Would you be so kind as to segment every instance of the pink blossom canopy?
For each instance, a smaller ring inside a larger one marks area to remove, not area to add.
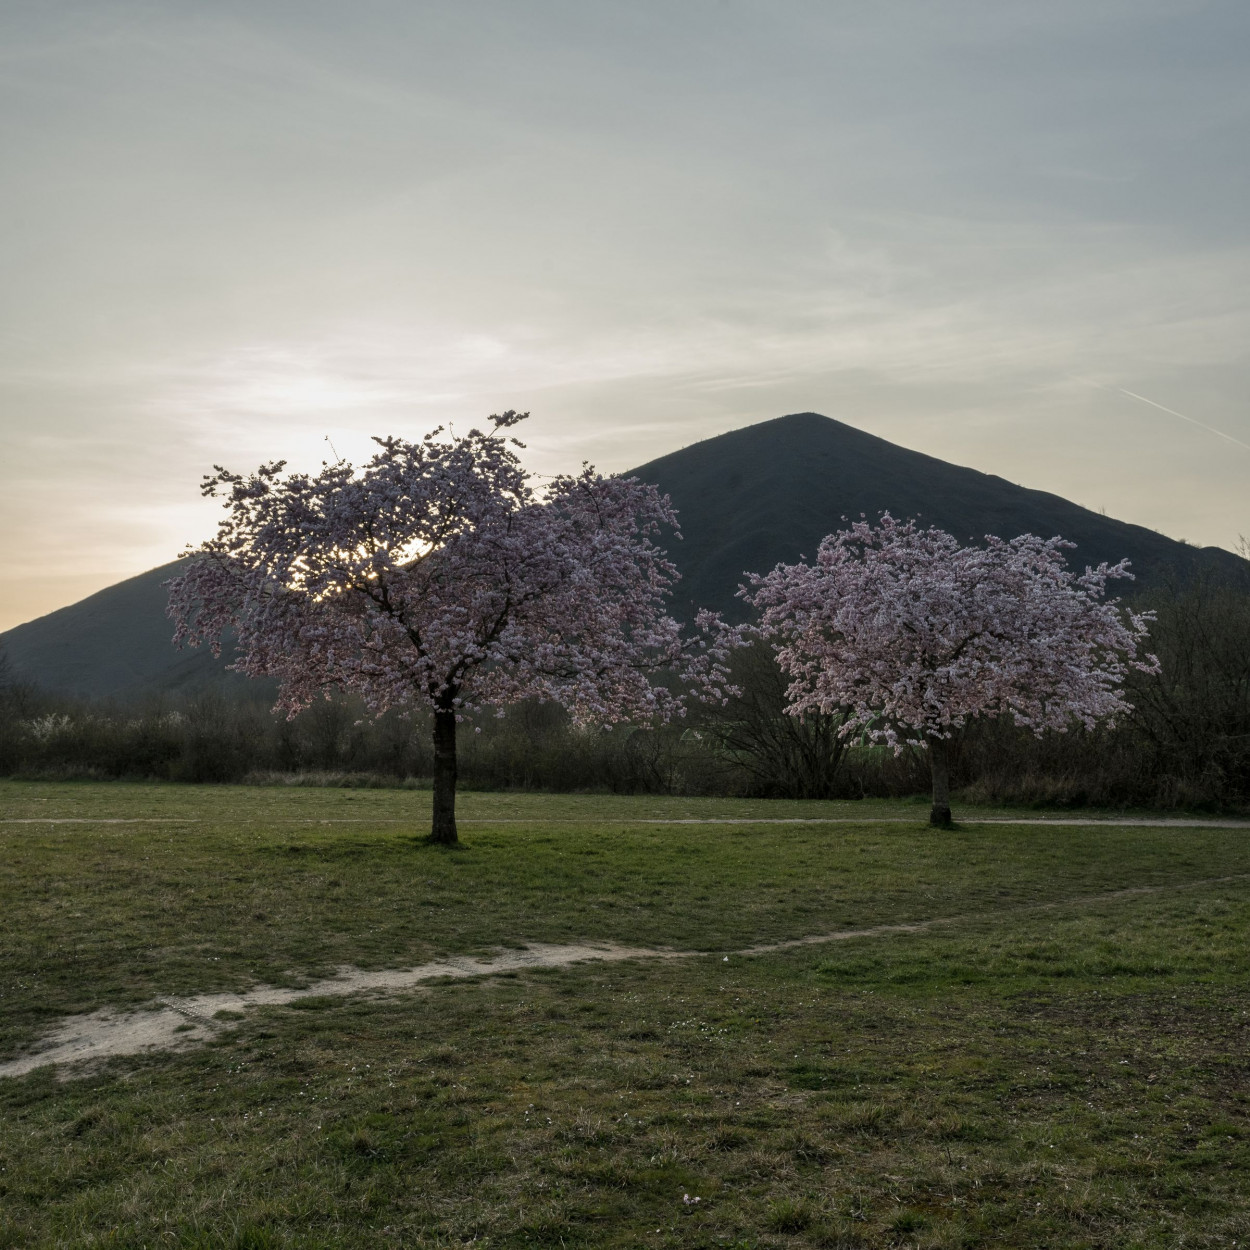
[[[1073,574],[1065,565],[1064,552],[1072,543],[1026,535],[1007,541],[987,535],[984,546],[963,547],[947,532],[896,521],[887,512],[875,526],[863,520],[823,539],[814,564],[780,565],[767,575],[753,575],[739,594],[761,611],[759,631],[777,645],[778,661],[790,679],[788,712],[798,715],[811,710],[844,715],[844,733],[865,732],[870,739],[900,746],[945,737],[972,717],[1006,714],[1035,732],[1110,719],[1127,710],[1121,686],[1129,666],[1156,672],[1156,657],[1137,658],[1150,614],[1122,611],[1115,601],[1102,601],[1107,579],[1130,577],[1126,561]]]
[[[677,525],[670,503],[649,485],[584,471],[552,480],[538,496],[501,431],[523,418],[511,411],[493,419],[495,430],[446,439],[438,429],[419,442],[378,438],[379,450],[360,472],[345,463],[324,466],[318,475],[283,474],[283,462],[265,465],[247,478],[220,469],[204,483],[205,494],[225,493],[227,514],[215,539],[203,545],[185,574],[171,583],[170,613],[178,623],[175,641],[219,646],[223,633],[233,629],[239,654],[233,667],[251,676],[277,676],[281,682],[279,705],[292,714],[333,687],[358,692],[374,712],[422,703],[459,712],[534,697],[561,702],[582,722],[680,714],[686,694],[722,698],[723,658],[731,636],[710,613],[700,615],[701,636],[687,642],[663,605],[678,573],[653,541],[661,527]],[[661,667],[677,674],[676,689],[653,685],[647,673]]]

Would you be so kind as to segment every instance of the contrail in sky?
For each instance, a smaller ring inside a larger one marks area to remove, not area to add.
[[[1119,393],[1133,398],[1201,428],[1243,448],[1250,451],[1250,444],[1238,439],[1204,423],[1124,388],[1117,388]]]

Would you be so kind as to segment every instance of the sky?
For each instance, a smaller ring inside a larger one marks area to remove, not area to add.
[[[375,433],[417,437],[440,423],[464,430],[504,407],[529,410],[527,464],[545,474],[591,462],[612,473],[721,432],[796,411],[817,411],[887,439],[1200,544],[1234,548],[1250,527],[1250,9],[1244,0],[942,0],[267,0],[140,3],[3,0],[0,28],[0,630],[159,564],[213,533],[218,505],[199,497],[199,479],[217,463],[241,472],[273,458],[314,469],[323,458],[365,459]]]

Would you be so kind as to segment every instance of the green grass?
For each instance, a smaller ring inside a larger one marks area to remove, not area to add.
[[[0,1058],[14,1054],[65,1013],[145,1003],[160,995],[305,981],[345,963],[378,969],[521,942],[596,939],[709,951],[697,959],[578,967],[434,985],[388,999],[313,999],[252,1012],[208,1047],[126,1060],[62,1083],[49,1069],[0,1083],[0,1246],[723,1246],[1120,1247],[1228,1246],[1248,1232],[1250,880],[1250,850],[1245,830],[972,826],[934,835],[915,806],[562,796],[465,795],[465,824],[460,851],[420,845],[429,796],[411,792],[2,783],[0,817],[144,818],[149,824],[0,824]],[[853,940],[746,958],[722,955],[751,944],[846,928],[938,918],[950,921],[921,933]],[[646,818],[863,816],[840,825],[643,825]],[[1167,887],[1151,894],[1097,897],[1137,886]],[[873,823],[904,812],[915,824]]]

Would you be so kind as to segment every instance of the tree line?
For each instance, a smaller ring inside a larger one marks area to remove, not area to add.
[[[1201,583],[1154,592],[1136,602],[1155,611],[1149,646],[1160,658],[1160,674],[1129,674],[1125,694],[1134,709],[1114,727],[1047,732],[1039,738],[1003,719],[971,721],[951,742],[951,786],[966,801],[1029,805],[1098,805],[1238,811],[1250,805],[1250,594]],[[892,749],[839,735],[840,719],[828,714],[786,715],[786,680],[768,648],[758,644],[737,651],[730,660],[730,678],[739,690],[724,707],[698,705],[667,726],[581,727],[557,705],[524,700],[500,718],[484,711],[461,725],[460,782],[472,788],[809,798],[907,797],[925,795],[931,780],[923,751]],[[431,787],[434,767],[429,713],[390,712],[375,720],[349,695],[317,701],[292,721],[269,710],[272,697],[206,694],[115,703],[73,700],[41,692],[0,664],[0,774],[22,777]]]

